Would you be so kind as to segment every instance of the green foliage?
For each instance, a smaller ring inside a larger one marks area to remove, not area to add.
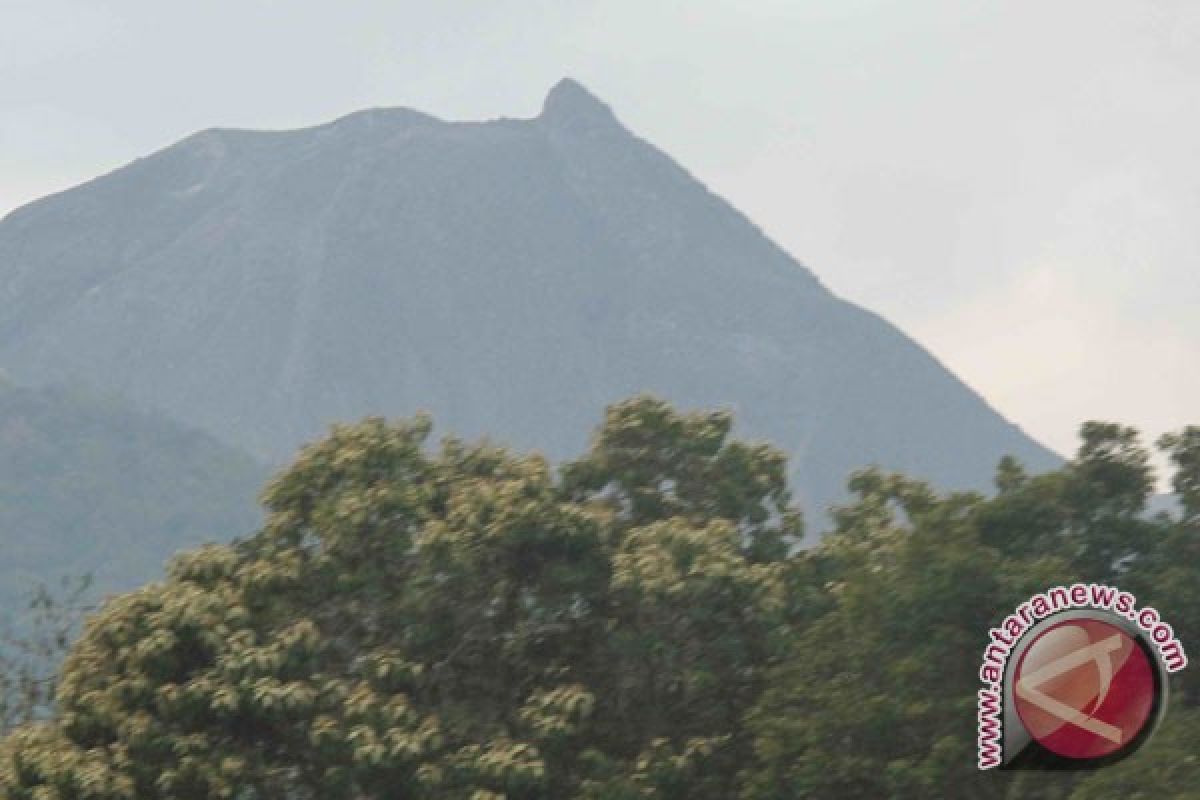
[[[1118,581],[1135,559],[1152,548],[1160,530],[1143,513],[1155,483],[1147,451],[1140,445],[1136,430],[1107,423],[1087,422],[1080,429],[1081,445],[1075,458],[1059,471],[1028,477],[1012,459],[1001,460],[997,473],[998,496],[976,509],[976,523],[985,543],[1010,556],[1025,557],[1031,554],[1064,558],[1071,566],[1074,579],[1107,582]]]
[[[1194,710],[1177,711],[1165,720],[1161,730],[1156,732],[1153,744],[1146,747],[1135,756],[1085,778],[1070,796],[1070,800],[1158,800],[1165,797],[1174,800],[1200,800],[1200,755],[1197,751],[1197,744],[1200,740],[1200,713]]]
[[[836,578],[825,585],[831,608],[794,637],[789,656],[773,669],[767,690],[749,716],[756,735],[757,757],[746,774],[742,797],[756,799],[874,797],[901,798],[999,798],[996,776],[975,770],[974,692],[978,687],[979,654],[998,613],[1070,573],[1061,558],[1009,558],[983,541],[976,522],[986,500],[962,494],[935,501],[925,486],[871,469],[854,477],[858,501],[837,513],[839,528],[811,558],[837,561]]]
[[[790,800],[794,798],[1058,798],[1071,794],[1078,775],[982,773],[974,765],[977,671],[988,628],[1037,590],[1078,580],[1117,581],[1178,623],[1183,642],[1200,641],[1197,529],[1185,519],[1146,519],[1141,513],[1151,486],[1147,457],[1131,428],[1089,422],[1081,430],[1083,442],[1077,457],[1059,472],[1030,477],[1010,458],[999,465],[995,498],[966,495],[933,498],[927,486],[871,469],[852,478],[857,501],[836,512],[837,528],[808,558],[824,564],[826,612],[796,634],[789,655],[773,668],[767,688],[748,718],[756,734],[756,757],[745,771],[741,796],[747,800]],[[1200,785],[1200,763],[1182,758],[1161,786]],[[1196,745],[1193,725],[1165,729],[1161,746],[1169,752]],[[1081,798],[1124,798],[1130,794],[1099,781],[1080,786]],[[1121,768],[1136,775],[1159,746],[1158,738]],[[1193,704],[1197,695],[1185,670],[1175,694]]]
[[[1158,442],[1159,447],[1167,452],[1176,469],[1172,481],[1172,485],[1184,510],[1186,520],[1192,522],[1200,521],[1200,426],[1189,426],[1179,432],[1163,435]]]
[[[800,513],[792,507],[787,482],[787,462],[782,452],[770,446],[729,440],[733,419],[729,412],[679,414],[661,400],[641,395],[610,407],[586,457],[563,467],[563,486],[568,496],[580,502],[602,495],[613,507],[625,526],[680,516],[694,520],[723,519],[737,524],[747,556],[777,561],[804,535]]]
[[[262,496],[270,515],[261,534],[234,546],[211,546],[176,558],[167,581],[114,599],[93,620],[63,666],[57,718],[11,737],[2,780],[9,795],[70,798],[357,797],[537,798],[639,796],[729,798],[739,765],[751,752],[740,716],[761,690],[764,664],[782,609],[784,546],[800,529],[783,487],[783,457],[771,449],[728,442],[728,417],[678,414],[657,403],[637,401],[614,411],[590,454],[572,465],[561,483],[542,458],[448,440],[432,455],[425,446],[428,419],[392,424],[376,419],[336,430],[270,483]],[[711,480],[693,481],[673,460],[683,453],[685,468],[707,469]],[[654,471],[630,471],[640,452],[655,462]]]
[[[997,496],[939,495],[919,481],[870,469],[851,478],[854,501],[835,512],[835,529],[814,549],[796,549],[803,528],[786,490],[784,458],[770,447],[732,441],[727,414],[683,414],[645,396],[612,407],[586,455],[555,472],[542,458],[449,439],[431,449],[428,418],[337,427],[266,487],[267,524],[259,534],[231,546],[210,546],[177,557],[166,581],[111,600],[89,623],[64,664],[53,719],[23,726],[0,745],[0,788],[6,797],[69,800],[233,798],[445,798],[452,800],[787,800],[803,798],[1122,798],[1147,770],[1167,794],[1200,784],[1200,772],[1182,754],[1195,743],[1194,711],[1182,711],[1140,755],[1100,778],[1058,775],[1051,781],[976,771],[974,695],[985,632],[1014,605],[1048,584],[1116,574],[1175,620],[1197,610],[1192,518],[1141,517],[1147,487],[1144,453],[1129,429],[1088,424],[1079,457],[1057,474],[1029,476],[1012,460],[999,467]]]

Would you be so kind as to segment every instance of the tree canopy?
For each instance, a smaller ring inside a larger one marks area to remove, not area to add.
[[[1028,594],[1062,580],[1116,580],[1172,617],[1186,646],[1200,618],[1194,490],[1200,440],[1194,428],[1164,439],[1184,504],[1179,515],[1149,518],[1142,512],[1152,485],[1146,452],[1129,428],[1089,422],[1077,457],[1059,472],[1029,476],[1011,459],[998,466],[996,495],[939,495],[920,481],[868,468],[849,482],[853,495],[820,545],[803,550],[801,518],[787,490],[785,457],[771,446],[737,441],[728,413],[681,413],[654,398],[638,397],[612,407],[584,456],[555,470],[541,457],[451,438],[431,447],[428,418],[337,427],[270,482],[262,496],[269,516],[259,533],[177,556],[166,580],[112,599],[92,618],[63,664],[54,718],[21,726],[0,745],[0,787],[6,797],[71,800],[234,798],[545,800],[895,798],[1126,797],[1137,780],[1179,795],[1200,782],[1200,765],[1174,758],[1195,743],[1200,698],[1184,672],[1169,723],[1136,758],[1094,776],[1061,775],[1051,784],[975,770],[973,706],[979,655],[989,626]]]

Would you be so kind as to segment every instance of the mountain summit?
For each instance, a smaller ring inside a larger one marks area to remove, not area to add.
[[[578,82],[570,78],[565,78],[552,88],[545,99],[540,117],[542,121],[550,124],[574,126],[579,129],[613,128],[623,130],[610,108]]]
[[[725,406],[735,410],[744,435],[767,437],[789,449],[801,498],[821,506],[837,497],[847,472],[870,462],[924,476],[945,487],[986,487],[997,459],[1011,453],[1037,470],[1058,459],[1006,421],[904,334],[875,315],[831,295],[811,273],[660,151],[625,130],[605,104],[573,80],[552,89],[538,118],[461,124],[402,109],[363,111],[322,126],[287,132],[208,130],[84,185],[30,204],[0,221],[0,365],[22,384],[80,381],[125,394],[265,457],[280,461],[335,420],[429,409],[444,427],[469,435],[486,434],[557,457],[577,453],[604,404],[646,390],[685,406]]]

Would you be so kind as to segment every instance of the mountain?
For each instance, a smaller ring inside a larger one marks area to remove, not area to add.
[[[158,415],[135,411],[113,399],[61,388],[29,389],[0,384],[0,541],[4,545],[0,566],[0,617],[14,610],[39,581],[53,585],[60,578],[92,573],[99,593],[130,588],[159,574],[164,561],[178,549],[206,541],[225,540],[252,532],[261,520],[254,496],[265,475],[264,467],[205,433],[188,430]]]
[[[1011,453],[1035,470],[1055,466],[1059,458],[1010,424],[904,334],[878,316],[834,296],[810,272],[659,150],[627,131],[606,105],[567,79],[551,90],[537,118],[452,123],[403,108],[363,111],[314,128],[282,132],[207,130],[98,179],[16,210],[0,223],[0,364],[24,383],[82,381],[127,395],[271,460],[282,460],[334,420],[431,409],[440,425],[470,436],[484,434],[557,457],[578,453],[606,403],[646,389],[684,406],[727,406],[736,412],[743,436],[770,438],[790,451],[801,499],[819,507],[838,497],[847,472],[870,462],[900,469],[947,487],[988,487],[995,461]]]

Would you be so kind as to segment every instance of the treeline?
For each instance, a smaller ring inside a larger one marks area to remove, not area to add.
[[[727,413],[682,413],[642,396],[611,408],[585,456],[554,470],[540,457],[450,439],[430,449],[428,419],[338,427],[269,484],[262,496],[270,517],[250,539],[180,555],[165,581],[113,599],[92,617],[62,666],[53,718],[20,725],[0,746],[0,787],[5,797],[72,800],[254,798],[462,798],[466,800],[698,800],[822,798],[1069,798],[1182,797],[1200,785],[1200,686],[1188,670],[1176,675],[1168,721],[1146,748],[1118,766],[1094,774],[980,773],[975,766],[975,688],[985,632],[1017,603],[1049,585],[1080,580],[1117,584],[1168,615],[1185,646],[1200,640],[1200,427],[1159,441],[1172,460],[1179,509],[1151,518],[1143,511],[1154,486],[1148,454],[1133,430],[1112,424],[1084,424],[1077,456],[1059,472],[1029,477],[1010,459],[998,465],[995,496],[941,495],[906,477],[866,469],[849,481],[853,496],[819,546],[802,550],[802,520],[787,491],[785,457],[770,446],[735,441]]]

